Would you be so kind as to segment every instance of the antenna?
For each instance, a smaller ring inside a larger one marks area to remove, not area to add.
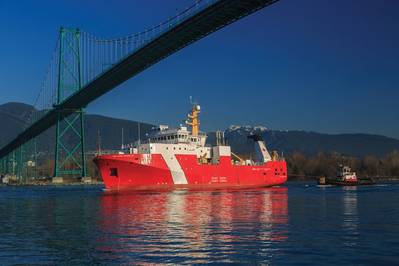
[[[101,155],[102,151],[101,153],[101,134],[99,129],[98,128],[97,137],[98,153],[98,155]]]
[[[138,127],[138,142],[139,146],[141,143],[141,134],[140,130],[141,132],[140,127],[140,123],[139,121],[137,125]]]
[[[122,126],[122,135],[121,133],[122,140],[121,143],[122,143],[121,147],[123,151],[124,147],[124,129]]]

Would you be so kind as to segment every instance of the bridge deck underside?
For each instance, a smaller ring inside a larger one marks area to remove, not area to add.
[[[43,117],[29,127],[10,143],[0,150],[0,158],[5,156],[26,142],[40,134],[55,124],[57,120],[57,115],[61,112],[62,116],[67,116],[71,114],[76,110],[86,106],[93,101],[132,77],[179,50],[227,25],[271,4],[279,0],[220,0],[202,11],[184,21],[153,40],[143,47],[130,55],[99,76],[79,91],[68,98],[62,103],[50,111]]]

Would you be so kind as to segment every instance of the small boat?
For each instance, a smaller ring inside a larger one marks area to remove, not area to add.
[[[352,171],[350,167],[341,165],[340,164],[338,173],[336,178],[327,178],[323,177],[319,178],[318,183],[318,185],[327,185],[348,186],[369,185],[371,185],[375,184],[375,181],[371,178],[361,178],[357,177],[356,173]]]

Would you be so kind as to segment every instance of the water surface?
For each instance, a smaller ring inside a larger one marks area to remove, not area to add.
[[[42,187],[0,187],[0,265],[25,264],[85,264],[135,264],[160,263],[181,264],[204,263],[275,264],[360,264],[399,264],[399,184],[356,187],[351,188],[335,187],[320,188],[312,183],[293,182],[281,187],[230,191],[192,191],[182,190],[168,191],[134,192],[117,195],[104,192],[100,186]]]

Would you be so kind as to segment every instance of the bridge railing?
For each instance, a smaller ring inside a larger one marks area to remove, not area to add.
[[[69,117],[78,113],[82,114],[81,110],[88,104],[154,64],[196,41],[246,16],[278,1],[279,0],[201,0],[175,16],[158,25],[140,33],[116,39],[100,39],[77,29],[61,29],[59,38],[45,78],[41,87],[41,92],[35,104],[37,111],[28,119],[27,128],[7,144],[0,149],[0,159],[6,158],[6,168],[10,168],[7,163],[19,158],[21,162],[26,153],[25,144],[40,135],[52,126],[57,124],[57,140],[63,136],[66,129],[72,129],[81,139],[84,134],[83,129],[83,122],[80,123],[80,132],[73,130],[75,119],[67,121]],[[81,146],[84,154],[84,145],[77,145],[67,152],[67,158]],[[62,122],[66,126],[63,130],[58,126]],[[24,166],[20,161],[18,167]]]
[[[24,126],[24,131],[31,129],[38,122],[43,119],[59,105],[64,102],[100,76],[111,69],[113,66],[138,51],[149,43],[166,33],[220,0],[196,0],[194,4],[172,17],[144,31],[124,37],[111,39],[102,39],[78,29],[69,29],[61,28],[59,35],[37,97],[34,103],[35,110],[28,114]],[[12,161],[12,158],[19,158],[17,169],[23,169],[23,156],[31,156],[37,152],[30,152],[28,148],[32,145],[23,145],[0,159],[1,166],[6,165],[8,166],[3,168],[9,169],[8,163]],[[36,144],[36,139],[30,142]],[[5,144],[1,149],[9,145]]]
[[[99,38],[87,32],[76,30],[79,39],[78,50],[79,61],[80,67],[64,70],[76,76],[80,75],[80,89],[84,87],[110,69],[116,64],[130,55],[139,50],[147,44],[185,21],[220,0],[196,0],[193,4],[188,7],[174,16],[152,27],[141,32],[118,38],[107,39]],[[34,103],[35,110],[29,115],[25,125],[25,129],[39,120],[54,108],[57,102],[61,102],[76,93],[76,90],[72,90],[68,93],[62,95],[58,95],[58,91],[60,72],[60,58],[62,46],[68,48],[69,44],[62,43],[61,38],[58,38],[48,67],[43,81],[40,87],[39,93]],[[58,101],[58,97],[62,97],[62,101]]]

